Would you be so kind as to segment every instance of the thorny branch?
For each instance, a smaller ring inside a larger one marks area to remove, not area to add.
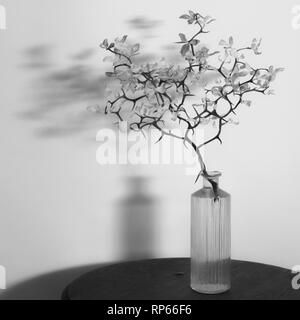
[[[203,147],[215,141],[222,143],[221,137],[224,126],[236,122],[233,118],[241,105],[251,106],[251,101],[244,98],[251,93],[272,94],[270,84],[283,69],[271,67],[267,68],[254,68],[246,62],[245,53],[252,52],[256,55],[260,55],[261,40],[253,39],[251,45],[236,50],[232,36],[228,41],[221,40],[219,44],[222,48],[222,52],[218,51],[211,52],[208,48],[200,44],[199,37],[203,34],[207,34],[206,27],[215,20],[210,17],[190,11],[180,17],[198,28],[197,32],[189,38],[184,34],[179,33],[181,48],[180,52],[188,65],[183,67],[168,64],[163,60],[157,63],[149,63],[145,65],[137,65],[133,63],[135,57],[139,52],[140,44],[130,45],[126,36],[110,44],[106,38],[100,46],[114,55],[108,58],[113,64],[113,72],[106,72],[107,76],[118,82],[118,87],[109,93],[110,97],[105,108],[105,113],[115,115],[120,122],[127,120],[130,124],[130,129],[142,131],[147,128],[156,128],[161,134],[160,141],[165,135],[182,140],[184,144],[190,145],[193,150],[197,155],[201,169],[196,182],[201,174],[209,180],[213,186],[217,195],[217,188],[208,172],[201,153]],[[213,125],[216,131],[215,135],[206,141],[199,143],[192,141],[196,128],[205,125]],[[183,136],[178,135],[167,129],[170,116],[172,121],[184,127]],[[216,76],[213,82],[203,84],[203,80],[208,73],[212,73]],[[222,103],[226,105],[226,111],[220,111],[218,106]],[[197,103],[188,102],[190,98],[195,101],[196,97]],[[128,104],[130,108],[128,113]]]

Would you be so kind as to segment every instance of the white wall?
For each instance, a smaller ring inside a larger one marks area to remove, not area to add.
[[[177,41],[177,34],[186,26],[176,18],[190,8],[212,15],[217,19],[207,43],[212,44],[232,34],[242,45],[255,37],[262,36],[264,55],[259,58],[262,65],[274,65],[287,68],[275,83],[276,96],[254,98],[254,106],[240,113],[241,125],[224,131],[224,146],[215,145],[209,148],[208,162],[211,168],[223,171],[222,185],[233,195],[232,228],[233,258],[257,261],[290,268],[300,263],[300,218],[298,194],[299,166],[299,86],[298,82],[300,38],[300,32],[291,27],[293,1],[276,2],[272,1],[201,1],[159,1],[44,0],[1,0],[7,11],[7,31],[0,30],[0,89],[1,125],[0,144],[1,148],[0,185],[0,263],[6,267],[8,276],[8,288],[30,278],[53,271],[81,265],[111,261],[118,258],[118,234],[116,204],[126,193],[127,168],[118,166],[102,167],[95,162],[97,144],[92,140],[105,121],[85,114],[85,108],[101,98],[93,84],[103,71],[101,63],[102,52],[97,50],[101,40],[129,33],[139,40],[143,35],[130,29],[125,20],[140,15],[165,22],[156,31],[157,38],[151,40],[144,36],[148,51],[156,52],[163,44]],[[189,195],[197,187],[181,166],[146,167],[138,169],[151,177],[150,193],[158,199],[157,205],[159,214],[157,256],[189,256]],[[76,77],[75,83],[67,77]],[[65,93],[64,82],[69,86]],[[88,51],[95,48],[95,55]]]

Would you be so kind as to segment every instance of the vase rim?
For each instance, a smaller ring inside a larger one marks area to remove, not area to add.
[[[222,176],[222,173],[219,171],[209,171],[208,170],[207,175],[212,178],[216,178]],[[201,175],[205,177],[203,173],[201,173],[203,174]]]

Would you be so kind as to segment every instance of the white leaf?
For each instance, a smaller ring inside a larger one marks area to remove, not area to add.
[[[189,15],[185,14],[181,16],[180,15],[180,19],[190,19],[191,17]]]
[[[185,56],[188,52],[190,48],[189,44],[186,44],[182,46],[181,51],[182,56]]]
[[[121,41],[123,43],[125,43],[127,39],[128,36],[126,35],[124,35]]]
[[[133,52],[135,52],[139,51],[140,47],[140,45],[139,44],[135,44],[133,47]]]
[[[103,41],[103,45],[106,47],[108,47],[108,39],[106,39]]]
[[[186,38],[185,34],[181,33],[180,32],[179,36],[182,42],[187,42],[187,38]]]
[[[224,40],[222,39],[219,43],[220,46],[228,46],[228,43]]]

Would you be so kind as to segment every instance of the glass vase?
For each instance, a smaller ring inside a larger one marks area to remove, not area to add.
[[[231,286],[230,279],[231,231],[231,197],[228,193],[219,188],[219,182],[220,172],[210,172],[208,181],[203,175],[203,188],[193,194],[192,195],[191,239],[191,285],[192,289],[200,293],[209,294],[217,294],[229,291]]]

